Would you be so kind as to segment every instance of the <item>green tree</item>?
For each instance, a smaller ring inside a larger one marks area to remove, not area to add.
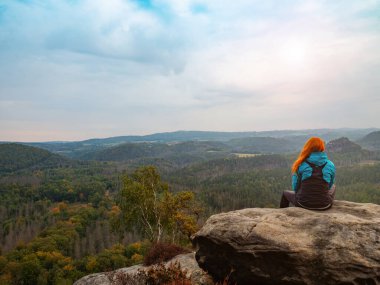
[[[162,181],[155,167],[151,166],[138,168],[131,176],[124,176],[123,181],[124,185],[120,192],[118,203],[120,210],[120,214],[117,225],[121,229],[125,228],[129,230],[137,229],[143,236],[154,242],[159,242],[166,236],[172,235],[173,240],[177,231],[188,234],[196,230],[196,220],[199,209],[194,206],[194,195],[190,192],[180,192],[176,194],[171,193],[167,184]]]
[[[38,260],[36,261],[30,260],[28,261],[22,262],[20,265],[20,270],[19,275],[20,273],[21,284],[25,284],[26,285],[28,284],[33,285],[38,283],[38,278],[40,273],[42,269],[40,263],[39,265]]]

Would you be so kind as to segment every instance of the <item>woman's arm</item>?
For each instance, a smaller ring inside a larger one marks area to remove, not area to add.
[[[329,189],[333,188],[332,187],[335,183],[335,168],[334,166],[334,170],[331,175],[331,180],[329,185]]]
[[[293,191],[297,192],[300,186],[300,181],[299,177],[297,173],[294,173],[292,176],[292,187]]]
[[[329,188],[330,190],[335,183],[335,177],[336,169],[334,163],[333,164],[330,160],[331,163],[330,168],[330,175],[331,177],[329,185]]]

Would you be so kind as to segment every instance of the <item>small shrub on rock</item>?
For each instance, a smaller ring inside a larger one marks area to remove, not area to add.
[[[152,246],[145,256],[144,261],[144,265],[148,266],[150,265],[159,263],[167,261],[180,254],[184,253],[188,253],[189,251],[183,248],[173,244],[163,243],[157,243],[152,245]]]
[[[136,273],[132,274],[127,274],[123,272],[118,272],[114,275],[110,276],[109,279],[113,285],[135,285],[139,284],[156,285],[191,285],[191,279],[185,276],[187,274],[186,270],[182,270],[179,263],[171,263],[167,268],[164,264],[160,263],[161,264],[154,265],[147,270],[140,270]]]
[[[152,266],[147,272],[145,271],[141,274],[145,275],[146,284],[153,285],[174,285],[178,284],[185,285],[191,285],[191,281],[186,275],[186,270],[182,270],[179,263],[173,263],[166,267],[161,262],[160,264]]]

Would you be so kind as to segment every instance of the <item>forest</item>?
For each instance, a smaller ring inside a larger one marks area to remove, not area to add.
[[[56,145],[48,150],[40,145],[5,143],[0,144],[0,284],[71,284],[82,276],[96,272],[107,271],[140,263],[157,241],[172,243],[190,249],[189,238],[210,214],[249,207],[278,207],[281,191],[290,188],[290,167],[296,156],[300,144],[290,143],[301,140],[298,133],[293,136],[285,133],[283,137],[244,137],[240,134],[236,137],[228,137],[217,134],[222,140],[191,140],[181,133],[182,140],[170,141],[123,142],[106,146],[97,141],[96,145],[81,151],[77,143],[63,151]],[[380,204],[380,155],[376,132],[357,136],[355,141],[338,137],[327,144],[327,154],[337,167],[337,199]],[[170,140],[170,135],[165,133],[164,138]],[[140,212],[143,207],[151,211]]]

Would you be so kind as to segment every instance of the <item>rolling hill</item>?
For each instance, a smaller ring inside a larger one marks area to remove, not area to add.
[[[248,138],[233,139],[225,143],[232,147],[231,151],[237,153],[282,153],[293,152],[298,150],[298,145],[295,144],[287,140],[281,138],[265,137],[246,137]]]
[[[225,144],[218,142],[208,142],[204,141],[200,142],[193,141],[185,142],[171,144],[159,143],[126,143],[93,152],[89,152],[79,158],[86,160],[107,161],[127,162],[135,164],[156,164],[156,162],[160,164],[165,162],[174,164],[180,166],[186,165],[193,162],[206,160],[228,155],[228,148]]]
[[[348,138],[344,137],[343,137],[338,139],[330,141],[326,146],[326,150],[331,153],[340,153],[357,152],[362,150],[362,147],[359,145],[351,141]]]
[[[293,143],[295,148],[299,149],[310,136],[318,136],[328,141],[341,137],[346,137],[355,141],[372,132],[380,130],[374,128],[366,129],[340,128],[342,129],[318,129],[296,130],[253,131],[251,132],[223,132],[201,131],[180,131],[160,133],[139,136],[135,135],[129,136],[120,136],[105,138],[95,138],[81,141],[65,142],[43,142],[23,143],[25,144],[41,148],[72,158],[79,158],[88,153],[119,145],[125,143],[140,143],[144,142],[149,143],[175,143],[191,141],[212,141],[225,142],[236,139],[264,137],[281,138]]]
[[[348,138],[343,137],[338,139],[330,141],[326,146],[326,151],[328,154],[330,159],[334,162],[336,166],[347,166],[356,164],[361,163],[368,163],[372,161],[380,159],[379,153],[371,151],[364,149],[359,145],[349,140]]]
[[[376,131],[370,133],[358,141],[359,144],[363,147],[370,150],[380,150],[380,131]]]
[[[34,169],[41,168],[56,167],[70,163],[70,160],[59,155],[55,154],[43,149],[38,148],[14,143],[8,144],[0,144],[0,173],[8,173],[25,169]]]

